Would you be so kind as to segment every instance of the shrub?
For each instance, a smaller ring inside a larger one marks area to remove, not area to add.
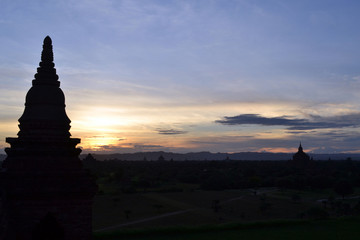
[[[306,214],[308,217],[308,218],[317,220],[326,219],[330,216],[329,215],[327,211],[320,207],[311,207],[306,213]]]

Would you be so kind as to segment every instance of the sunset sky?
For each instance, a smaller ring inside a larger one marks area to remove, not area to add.
[[[49,35],[53,40],[55,64],[66,99],[66,111],[72,121],[71,135],[82,140],[80,145],[85,152],[123,152],[156,151],[189,152],[200,151],[223,152],[261,151],[278,152],[294,152],[301,141],[305,151],[315,153],[360,152],[360,1],[333,0],[263,0],[103,0],[0,0],[0,148],[8,147],[4,137],[15,137],[18,131],[17,120],[23,112],[26,93],[30,87],[39,62],[44,36]]]

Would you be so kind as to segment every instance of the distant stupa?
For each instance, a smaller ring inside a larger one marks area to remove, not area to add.
[[[19,127],[18,138],[5,138],[11,147],[5,149],[7,157],[3,163],[0,178],[1,200],[2,206],[0,214],[0,239],[9,240],[40,240],[44,239],[83,240],[91,240],[92,230],[92,199],[97,190],[96,184],[85,169],[83,169],[79,156],[81,149],[75,147],[81,140],[77,138],[70,138],[70,120],[65,111],[65,98],[60,86],[53,59],[52,40],[48,35],[44,40],[40,63],[31,87],[26,96],[25,109],[19,120]]]
[[[293,155],[293,160],[295,163],[299,163],[302,164],[306,163],[310,161],[310,159],[309,155],[304,152],[301,143],[300,144],[298,150],[298,152]]]

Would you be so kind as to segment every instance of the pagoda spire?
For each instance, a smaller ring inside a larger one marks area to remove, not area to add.
[[[44,139],[44,136],[51,138],[57,137],[66,139],[70,137],[69,128],[70,130],[70,120],[67,115],[65,109],[65,97],[60,87],[60,83],[58,75],[57,76],[54,62],[52,41],[50,37],[46,36],[43,42],[43,48],[41,54],[41,60],[37,69],[37,73],[33,76],[36,78],[32,81],[32,86],[28,92],[25,101],[25,108],[23,114],[19,119],[20,126],[19,124],[20,131],[17,135],[21,138],[25,137],[31,139]]]
[[[60,79],[56,73],[55,64],[52,62],[54,61],[53,52],[52,39],[48,36],[46,36],[43,42],[43,49],[41,55],[41,62],[39,63],[39,67],[37,68],[37,72],[34,77],[33,84],[34,85],[41,84],[39,85],[48,84],[53,84],[57,85],[61,84],[56,80]]]
[[[301,140],[300,142],[300,146],[299,144],[298,152],[303,152],[303,148],[301,144]]]

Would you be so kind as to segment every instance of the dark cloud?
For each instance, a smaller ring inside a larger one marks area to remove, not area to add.
[[[291,134],[300,134],[309,133],[306,131],[286,131],[286,133]]]
[[[169,129],[157,129],[157,130],[159,134],[170,135],[182,134],[186,134],[188,132],[186,131],[179,130]]]
[[[134,145],[134,148],[139,149],[149,149],[160,148],[164,148],[164,146],[158,145]]]
[[[346,132],[338,131],[332,131],[330,132],[319,133],[317,134],[323,136],[338,137],[346,136],[350,135]]]
[[[106,150],[112,149],[114,147],[111,145],[99,145],[101,146],[97,146],[100,148]]]
[[[292,118],[288,116],[272,117],[273,118],[264,117],[258,114],[244,114],[230,117],[226,115],[222,120],[217,120],[214,122],[226,125],[242,125],[249,124],[267,126],[286,126],[288,130],[294,131],[299,130],[325,129],[332,128],[356,127],[360,126],[360,113],[356,113],[352,114],[343,115],[328,117],[324,117],[316,115],[309,115],[309,119],[301,118]]]
[[[267,126],[282,125],[289,126],[305,124],[303,123],[307,121],[304,119],[290,119],[285,116],[279,117],[269,118],[260,116],[259,114],[243,114],[241,115],[234,116],[232,117],[226,116],[221,120],[217,120],[214,122],[220,123],[226,125],[235,125],[250,124],[254,124]]]
[[[239,152],[258,151],[274,149],[277,151],[283,151],[280,149],[295,149],[299,146],[300,140],[305,150],[307,151],[317,153],[329,153],[352,152],[359,152],[360,140],[360,132],[356,131],[333,132],[331,129],[323,131],[330,131],[325,133],[318,133],[310,131],[302,135],[288,135],[283,138],[244,138],[241,136],[225,136],[212,139],[210,138],[200,137],[192,141],[193,145],[197,148],[192,151],[199,151],[197,150],[216,152]]]

